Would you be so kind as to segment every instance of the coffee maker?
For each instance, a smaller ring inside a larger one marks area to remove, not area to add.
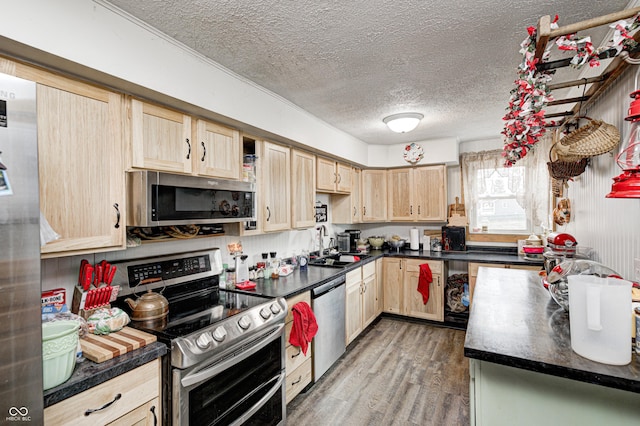
[[[361,235],[361,230],[352,229],[350,230],[346,230],[345,232],[349,234],[349,252],[354,253],[358,252],[357,251],[358,241],[359,240]]]

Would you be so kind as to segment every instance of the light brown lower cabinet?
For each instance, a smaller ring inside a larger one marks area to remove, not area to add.
[[[422,259],[383,258],[384,312],[437,321],[444,321],[444,281],[447,276],[446,264],[442,261],[438,261]],[[429,264],[433,278],[429,288],[429,299],[427,304],[423,304],[422,294],[417,291],[420,266],[425,263]]]
[[[48,426],[61,425],[146,425],[150,426],[162,424],[160,369],[160,360],[157,359],[72,397],[44,409],[44,424]]]
[[[301,348],[294,346],[289,343],[289,339],[293,323],[292,307],[299,302],[305,302],[311,306],[311,297],[310,292],[305,292],[287,299],[288,313],[285,322],[285,334],[286,378],[286,402],[287,404],[297,396],[312,380],[312,353],[311,344],[308,348],[306,355],[302,353]]]

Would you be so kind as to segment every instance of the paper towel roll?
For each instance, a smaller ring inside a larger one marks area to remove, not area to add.
[[[419,232],[417,228],[414,228],[410,230],[410,249],[413,250],[419,250]]]

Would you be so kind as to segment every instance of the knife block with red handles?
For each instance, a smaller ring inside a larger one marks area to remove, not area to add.
[[[83,259],[80,265],[78,284],[74,289],[74,293],[72,305],[72,312],[77,314],[86,319],[98,308],[110,308],[110,302],[116,299],[119,292],[119,286],[110,286],[117,268],[104,260],[94,266],[90,265],[88,261]]]

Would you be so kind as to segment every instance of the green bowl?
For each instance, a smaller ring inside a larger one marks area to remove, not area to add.
[[[75,364],[79,335],[78,330],[80,326],[79,322],[68,320],[42,323],[43,359],[43,386],[44,390],[50,389],[63,383],[71,377]]]

